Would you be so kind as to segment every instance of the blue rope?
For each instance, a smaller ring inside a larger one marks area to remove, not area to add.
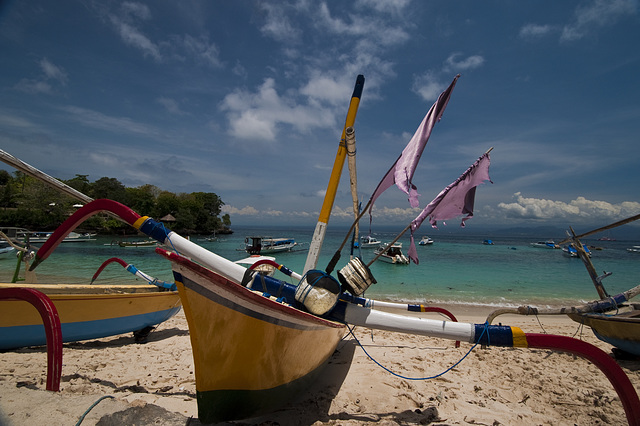
[[[100,398],[91,405],[81,416],[75,426],[79,426],[83,421],[87,414],[100,402],[105,399],[110,398],[115,398],[112,396],[108,395]]]
[[[350,333],[364,352],[373,362],[386,371],[394,376],[404,379],[409,380],[428,380],[437,378],[445,374],[450,371],[462,362],[473,350],[478,344],[482,338],[482,337],[488,330],[489,323],[485,321],[485,327],[483,331],[477,341],[462,358],[455,363],[451,366],[442,372],[433,376],[427,377],[416,377],[418,378],[404,376],[396,373],[381,364],[371,356],[357,338],[354,333],[351,327],[347,326]],[[488,332],[486,336],[489,336]]]
[[[175,247],[170,237],[169,238],[169,233],[165,227],[164,223],[160,222],[160,225],[165,232],[165,235],[167,235],[167,239],[168,239],[174,251],[178,254],[180,254],[176,248]]]

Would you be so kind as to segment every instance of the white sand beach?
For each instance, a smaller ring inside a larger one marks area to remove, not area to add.
[[[394,376],[370,360],[352,336],[347,335],[330,360],[320,381],[298,400],[263,417],[230,423],[240,425],[382,425],[405,424],[492,425],[579,425],[626,424],[626,418],[619,398],[603,373],[589,362],[574,356],[550,351],[477,346],[461,363],[440,377],[429,380],[411,380]],[[46,348],[30,348],[1,353],[0,358],[0,425],[48,424],[55,425],[94,425],[171,425],[198,424],[193,363],[186,320],[182,312],[153,331],[146,344],[135,344],[130,334],[64,345],[61,389],[58,393],[46,391]],[[381,364],[400,376],[416,378],[434,376],[450,368],[468,352],[472,345],[464,342],[456,349],[453,341],[357,328],[355,334],[365,350]],[[504,315],[493,322],[518,326],[526,332],[559,334],[579,338],[610,352],[610,346],[596,339],[589,328],[579,331],[579,325],[566,317]],[[448,306],[460,321],[482,323],[492,308]],[[618,361],[636,388],[640,391],[640,361]],[[432,317],[437,314],[419,314]]]

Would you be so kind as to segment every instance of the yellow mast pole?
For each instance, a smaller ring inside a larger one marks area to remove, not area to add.
[[[321,249],[330,215],[332,210],[347,152],[346,145],[346,129],[354,125],[364,84],[365,79],[363,75],[358,75],[350,103],[338,150],[336,156],[327,189],[324,200],[312,239],[303,272],[306,273],[308,270],[315,269]]]

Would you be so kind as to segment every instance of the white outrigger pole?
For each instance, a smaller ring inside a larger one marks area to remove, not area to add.
[[[363,75],[358,75],[355,85],[338,149],[322,207],[316,227],[310,245],[308,254],[304,268],[303,274],[312,269],[316,268],[326,231],[327,226],[332,209],[345,160],[347,155],[346,140],[346,129],[354,125],[365,79]]]

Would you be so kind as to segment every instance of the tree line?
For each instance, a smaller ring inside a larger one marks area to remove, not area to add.
[[[153,185],[144,185],[137,187],[126,187],[115,178],[103,177],[93,182],[88,181],[88,175],[76,174],[74,178],[60,181],[94,199],[107,198],[121,203],[129,207],[141,215],[146,215],[158,220],[171,215],[175,220],[163,221],[168,228],[185,235],[194,234],[230,233],[231,220],[229,214],[220,215],[224,203],[219,196],[214,193],[198,192],[177,194],[163,190]],[[0,170],[0,225],[21,227],[34,231],[49,231],[55,229],[78,208],[79,201],[20,171],[16,171],[13,175],[4,170]],[[128,225],[106,214],[92,216],[80,226],[83,230],[107,234],[135,233],[135,230]]]

